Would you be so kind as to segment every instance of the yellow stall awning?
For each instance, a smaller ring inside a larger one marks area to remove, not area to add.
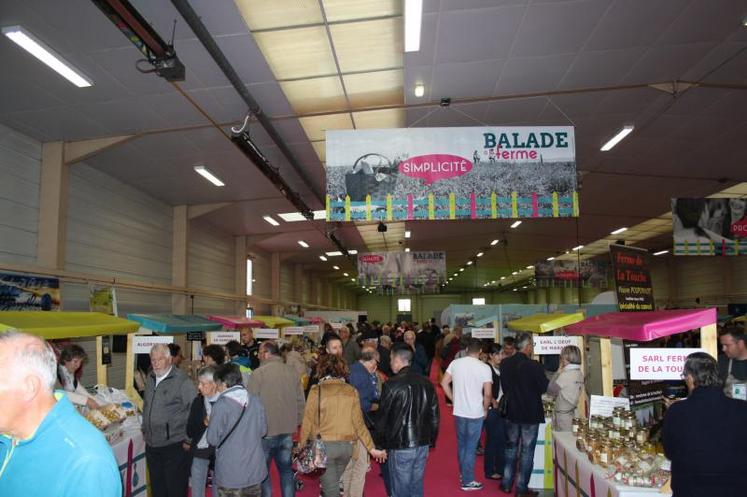
[[[584,320],[584,314],[581,312],[567,314],[563,313],[540,313],[507,322],[507,327],[512,330],[521,332],[542,333],[547,333],[552,331]]]
[[[264,316],[256,315],[251,318],[263,322],[267,328],[282,328],[286,326],[295,326],[295,322],[285,318],[276,316]]]
[[[39,336],[48,339],[74,338],[106,335],[135,333],[139,328],[139,323],[101,313],[90,312],[1,311],[0,316],[0,332],[12,329]]]

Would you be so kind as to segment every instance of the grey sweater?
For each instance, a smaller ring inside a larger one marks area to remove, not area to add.
[[[207,442],[215,448],[223,441],[222,447],[216,449],[215,474],[216,484],[220,487],[238,489],[260,484],[267,477],[267,467],[261,440],[267,432],[267,421],[264,407],[258,397],[250,394],[241,386],[234,386],[223,392],[213,406],[207,430]],[[229,436],[229,432],[241,415],[241,420]],[[242,409],[245,404],[247,409],[242,415]]]
[[[186,432],[186,427],[192,402],[197,394],[196,390],[190,378],[183,371],[173,366],[167,376],[156,386],[154,373],[149,374],[145,386],[145,390],[142,427],[146,445],[153,447],[161,447],[183,442],[188,439]]]

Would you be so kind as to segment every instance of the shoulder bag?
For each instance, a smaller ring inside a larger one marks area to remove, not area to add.
[[[327,461],[327,452],[326,447],[321,438],[320,431],[321,403],[321,394],[322,384],[318,384],[317,434],[315,439],[311,440],[307,440],[305,444],[293,457],[293,464],[299,473],[320,475],[326,471]]]

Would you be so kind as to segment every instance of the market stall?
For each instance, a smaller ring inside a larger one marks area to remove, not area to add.
[[[266,327],[257,329],[255,331],[255,338],[262,339],[277,339],[281,337],[283,328],[296,326],[295,325],[294,321],[283,317],[273,316],[254,316],[254,318],[265,323]]]
[[[265,328],[266,326],[264,322],[256,319],[243,316],[211,315],[206,317],[212,321],[219,323],[223,326],[223,330],[219,331],[207,332],[206,341],[207,345],[214,344],[218,344],[222,345],[231,340],[240,341],[240,335],[241,331],[246,329]]]
[[[587,337],[595,336],[600,338],[603,385],[603,396],[599,398],[601,410],[609,409],[605,413],[591,416],[588,422],[584,419],[574,420],[574,433],[553,433],[553,452],[555,467],[556,495],[560,497],[571,497],[579,494],[615,497],[645,497],[655,493],[670,494],[665,483],[668,478],[668,463],[648,439],[648,431],[628,409],[621,407],[627,399],[613,399],[611,338],[616,338],[638,342],[646,342],[700,328],[701,349],[717,357],[716,309],[687,310],[653,311],[626,313],[616,312],[599,315],[566,327],[567,334]],[[633,366],[631,361],[631,378],[670,379],[678,378],[688,350],[675,349],[641,349],[654,365]]]
[[[146,491],[146,474],[145,445],[140,426],[140,420],[134,405],[123,392],[107,387],[106,365],[102,361],[104,345],[103,337],[110,335],[131,335],[139,329],[138,323],[101,313],[87,312],[59,312],[25,311],[21,312],[3,311],[0,315],[0,332],[16,330],[35,335],[48,340],[92,337],[96,337],[97,349],[95,362],[98,385],[94,389],[96,399],[107,406],[100,410],[82,412],[92,424],[103,432],[110,444],[122,477],[124,497],[142,494]],[[125,376],[131,386],[133,380],[131,376]]]

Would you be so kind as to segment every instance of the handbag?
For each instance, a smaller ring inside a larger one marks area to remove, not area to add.
[[[313,474],[320,475],[326,471],[327,461],[327,449],[318,430],[315,439],[306,441],[305,445],[293,456],[293,464],[297,472],[304,474]],[[317,427],[320,427],[321,399],[321,391],[322,385],[318,384],[318,402]]]
[[[507,396],[505,392],[504,393],[501,397],[498,402],[497,409],[499,415],[503,417],[507,417]]]

